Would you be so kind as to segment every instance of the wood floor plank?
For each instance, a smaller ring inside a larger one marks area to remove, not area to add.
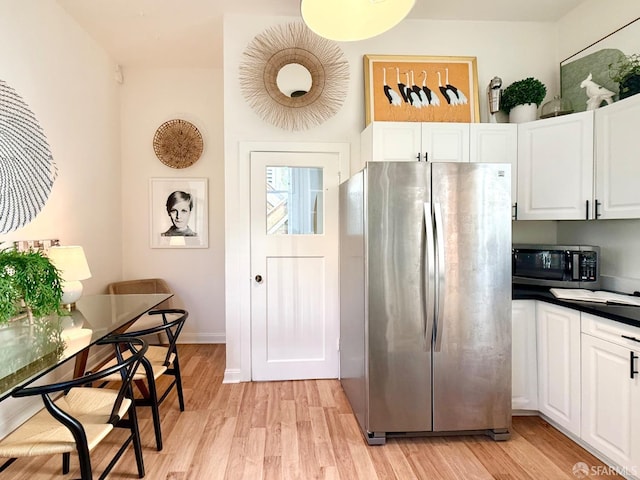
[[[545,480],[575,480],[572,469],[579,460],[589,466],[607,468],[604,464],[539,417],[514,417],[512,440],[497,443],[485,436],[389,438],[384,446],[368,446],[338,380],[320,380],[223,384],[225,345],[180,345],[179,350],[183,372],[186,411],[180,413],[175,393],[171,394],[160,407],[165,448],[160,452],[156,452],[150,408],[138,408],[147,480],[312,480]],[[31,480],[48,480],[79,477],[77,458],[72,455],[70,476],[61,477],[61,456],[21,458],[0,475],[0,479]],[[92,452],[96,479],[117,447],[117,442],[125,432],[114,432]],[[134,456],[130,448],[108,477],[113,480],[137,478]],[[589,474],[589,480],[622,477]]]
[[[466,441],[470,449],[482,464],[487,471],[493,478],[503,480],[536,480],[521,465],[513,461],[507,452],[500,448],[496,448],[495,442],[487,437],[474,436],[476,437],[468,437]]]
[[[266,431],[264,427],[254,428],[250,430],[246,444],[245,459],[245,464],[242,478],[246,480],[252,480],[259,479],[263,477],[265,447],[266,439]]]
[[[591,467],[596,467],[603,464],[597,458],[585,450],[562,433],[542,419],[535,417],[514,417],[513,422],[518,431],[525,439],[539,450],[562,470],[568,472],[572,472],[574,466],[579,462],[585,463],[590,469],[589,480],[612,477],[605,475],[598,475],[596,469],[591,470]]]
[[[336,462],[331,443],[331,439],[326,421],[325,410],[323,407],[318,406],[316,407],[310,407],[309,415],[313,434],[313,439],[315,454],[321,467],[336,467]]]
[[[357,474],[357,478],[376,478],[376,472],[367,447],[360,436],[359,427],[355,418],[351,415],[340,415],[340,420],[344,431],[346,435],[347,445],[355,466]]]
[[[571,480],[575,478],[570,471],[564,471],[555,464],[552,460],[547,457],[538,449],[530,443],[516,431],[513,431],[510,441],[502,442],[496,444],[507,453],[512,461],[518,464],[533,478],[537,480]]]

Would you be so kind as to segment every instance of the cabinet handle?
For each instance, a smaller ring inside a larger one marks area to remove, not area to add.
[[[639,342],[640,344],[640,340],[635,337],[625,335],[621,335],[622,339],[623,338],[637,342]]]
[[[639,357],[633,354],[635,353],[632,351],[630,351],[630,378],[633,379],[635,374],[639,372],[636,370],[634,370],[634,359],[636,359]]]
[[[595,203],[595,219],[599,219],[597,218],[601,216],[601,215],[599,212],[599,206],[601,205],[601,201],[600,203],[596,198]]]
[[[518,214],[518,205],[516,201],[514,204],[514,212],[513,219],[516,220],[518,219],[517,212]]]
[[[419,151],[416,157],[419,163],[421,160],[421,154]]]
[[[586,220],[590,219],[589,218],[589,200],[586,200]]]
[[[425,162],[428,162],[428,152],[425,152],[424,156],[425,160]]]

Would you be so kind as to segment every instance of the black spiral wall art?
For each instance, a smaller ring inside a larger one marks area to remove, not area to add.
[[[33,113],[18,93],[4,81],[0,80],[0,234],[12,231],[24,226],[34,219],[44,206],[51,191],[57,172],[45,135]]]

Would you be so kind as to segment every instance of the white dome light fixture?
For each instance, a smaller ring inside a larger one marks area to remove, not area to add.
[[[338,41],[355,41],[374,37],[392,28],[403,20],[414,6],[416,0],[301,0],[301,15],[307,26],[316,34],[327,39]]]

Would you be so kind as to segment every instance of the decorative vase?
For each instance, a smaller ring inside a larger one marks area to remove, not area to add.
[[[509,123],[522,123],[536,120],[537,110],[537,105],[534,103],[529,103],[527,104],[517,105],[510,110],[509,115]]]

